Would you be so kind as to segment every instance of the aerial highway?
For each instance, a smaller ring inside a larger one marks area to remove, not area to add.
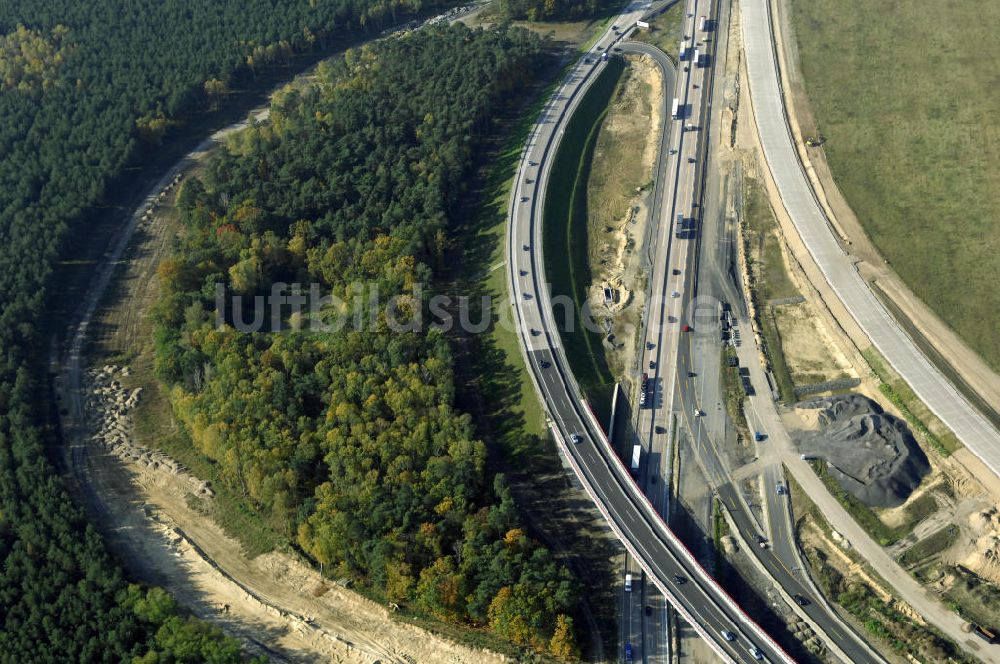
[[[586,403],[569,367],[553,317],[549,290],[545,281],[541,226],[545,189],[554,153],[566,121],[588,85],[604,66],[601,54],[621,39],[616,30],[608,29],[586,59],[576,63],[540,115],[526,145],[511,198],[507,245],[508,288],[522,347],[532,379],[542,397],[555,437],[579,480],[630,554],[636,559],[652,583],[725,661],[793,661],[738,607],[692,557],[645,498],[611,448],[604,433]],[[645,4],[630,4],[615,22],[615,26],[630,27],[646,10]],[[695,142],[679,139],[678,164],[694,157]],[[697,16],[698,0],[689,0],[689,14]]]
[[[776,57],[774,38],[767,0],[741,0],[742,26],[750,95],[758,132],[767,163],[786,210],[813,259],[844,306],[873,344],[918,396],[957,437],[996,474],[1000,475],[1000,433],[958,391],[954,386],[919,349],[872,292],[839,242],[810,185],[797,153],[785,113]]]
[[[710,175],[710,160],[719,139],[711,127],[718,126],[721,109],[712,104],[713,97],[721,98],[722,81],[714,77],[715,67],[682,60],[676,95],[682,111],[679,119],[667,121],[674,131],[665,132],[663,157],[674,169],[657,168],[657,186],[651,212],[659,222],[650,301],[639,370],[648,374],[647,408],[640,408],[638,433],[650,458],[671,459],[672,415],[692,434],[696,456],[714,490],[749,547],[748,554],[757,558],[768,575],[783,590],[789,602],[804,601],[794,606],[844,662],[884,662],[833,610],[810,583],[794,543],[787,497],[777,495],[774,488],[780,480],[781,466],[768,468],[769,483],[765,482],[765,506],[769,508],[770,544],[761,549],[757,542],[769,531],[752,516],[731,477],[732,473],[713,445],[727,414],[721,406],[718,301],[742,303],[728,274],[728,248],[736,240],[726,234],[717,194],[704,195],[706,179],[717,190],[718,178]],[[684,21],[685,45],[699,49],[703,57],[715,57],[728,40],[718,27],[729,24],[718,19],[728,16],[728,3],[721,3],[717,13],[707,2]],[[671,66],[664,53],[643,44],[625,42],[621,49],[649,54],[666,70]],[[664,510],[668,483],[651,484],[653,504]],[[677,236],[675,226],[677,214],[685,216],[691,229]],[[708,30],[699,29],[699,14],[709,17]]]

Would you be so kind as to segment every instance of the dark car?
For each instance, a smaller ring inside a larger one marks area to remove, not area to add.
[[[652,607],[648,605],[646,605],[644,610],[646,616],[651,616],[652,614]]]
[[[806,606],[810,604],[810,600],[800,594],[796,594],[792,597],[796,603],[801,606]]]
[[[686,578],[680,575],[674,575],[673,577],[673,581],[677,584],[683,584],[687,582]]]
[[[547,361],[541,361],[540,364],[541,368],[545,369],[550,367],[551,363]]]

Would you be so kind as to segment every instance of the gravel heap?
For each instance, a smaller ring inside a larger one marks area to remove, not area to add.
[[[800,452],[826,461],[831,475],[847,490],[869,507],[894,507],[902,504],[930,470],[927,458],[916,442],[904,421],[883,412],[877,403],[861,395],[849,394],[810,400],[797,404],[798,408],[819,410],[818,416],[819,430],[802,432],[797,436]]]

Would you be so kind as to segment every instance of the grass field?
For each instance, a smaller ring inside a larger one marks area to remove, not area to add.
[[[680,41],[682,36],[682,23],[684,16],[684,3],[679,1],[671,5],[668,9],[649,20],[650,29],[637,31],[634,39],[657,46],[665,52],[676,64],[678,59]]]
[[[752,178],[746,176],[743,181],[743,209],[744,233],[747,240],[753,278],[753,294],[765,347],[782,401],[789,403],[796,400],[793,380],[782,349],[781,336],[772,308],[768,303],[772,299],[791,297],[801,295],[787,272],[782,254],[777,223],[761,184]]]
[[[546,278],[551,285],[553,297],[568,296],[574,305],[572,321],[564,307],[555,306],[555,317],[571,367],[600,421],[607,421],[614,379],[608,367],[600,335],[585,328],[581,323],[580,311],[586,300],[586,288],[592,282],[589,258],[587,186],[597,134],[617,84],[625,68],[624,60],[616,57],[611,60],[588,90],[577,111],[569,121],[554,160],[546,194],[544,214],[544,237]]]
[[[991,276],[1000,272],[1000,115],[997,104],[1000,3],[969,0],[912,0],[885,3],[856,0],[791,0],[792,18],[804,83],[820,133],[829,139],[824,148],[833,176],[878,249],[910,287],[996,369],[1000,369],[1000,335],[996,334],[1000,295]]]

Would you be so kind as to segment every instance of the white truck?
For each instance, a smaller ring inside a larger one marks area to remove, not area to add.
[[[706,16],[700,16],[698,24],[698,30],[702,32],[706,31],[707,20]]]
[[[682,41],[680,45],[679,52],[679,57],[678,55],[680,61],[684,61],[686,59],[688,48],[686,42]]]
[[[692,60],[695,67],[700,67],[702,66],[700,53],[699,49],[695,48],[693,54]]]
[[[635,444],[633,448],[630,471],[633,476],[638,476],[639,472],[639,466],[642,448],[640,444]]]
[[[680,101],[677,97],[673,98],[671,115],[674,120],[680,119]]]

